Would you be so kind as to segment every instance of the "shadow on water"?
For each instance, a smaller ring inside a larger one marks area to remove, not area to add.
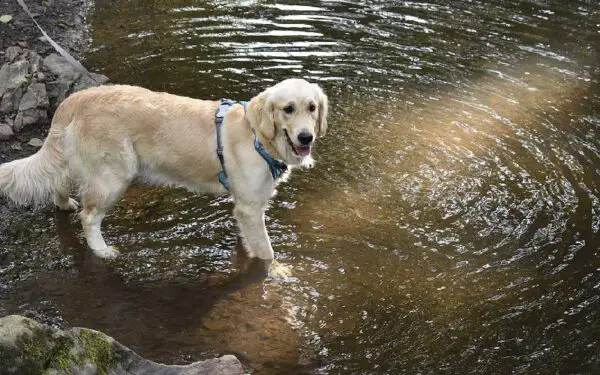
[[[176,1],[132,1],[122,4],[98,0],[91,19],[96,47],[86,62],[119,83],[131,83],[202,98],[228,97],[246,99],[276,80],[299,75],[322,84],[331,99],[331,131],[316,147],[317,168],[296,174],[273,201],[267,224],[278,258],[293,266],[296,279],[286,283],[263,282],[239,273],[231,200],[193,196],[178,190],[133,188],[105,220],[106,237],[123,253],[115,262],[101,263],[82,248],[81,228],[73,216],[55,220],[46,207],[30,212],[0,205],[0,244],[1,311],[20,312],[57,325],[80,325],[103,330],[153,360],[184,363],[217,353],[236,353],[258,373],[379,373],[465,374],[594,373],[599,364],[600,206],[600,7],[592,2],[463,1],[451,3],[331,1],[314,2]]]

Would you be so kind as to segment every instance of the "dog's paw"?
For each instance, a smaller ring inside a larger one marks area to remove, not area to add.
[[[114,259],[118,257],[120,253],[115,248],[111,246],[107,246],[106,248],[100,249],[94,249],[93,251],[95,255],[103,259]]]
[[[63,211],[74,211],[78,209],[79,205],[77,201],[72,198],[69,198],[68,202],[65,204],[61,204],[55,203],[56,207],[60,210]]]
[[[274,279],[284,279],[289,278],[293,275],[290,267],[282,264],[274,259],[268,267],[267,277]]]

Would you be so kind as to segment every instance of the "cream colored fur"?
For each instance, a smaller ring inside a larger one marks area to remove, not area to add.
[[[80,215],[88,246],[100,257],[114,257],[118,253],[105,243],[99,227],[107,211],[120,197],[134,179],[140,179],[148,183],[184,187],[194,192],[218,194],[227,193],[217,179],[221,167],[216,152],[215,114],[219,103],[152,91],[134,86],[116,85],[92,88],[73,94],[60,105],[55,114],[49,135],[39,152],[29,157],[0,165],[0,193],[19,204],[41,203],[53,196],[55,205],[64,210],[77,208],[77,203],[69,197],[69,186],[78,185],[83,206]],[[327,97],[318,86],[299,79],[289,79],[267,89],[252,99],[246,110],[240,105],[233,106],[225,116],[222,131],[225,164],[235,204],[234,212],[250,257],[272,260],[274,255],[264,222],[264,213],[276,184],[265,161],[254,149],[252,128],[271,155],[292,167],[312,164],[311,156],[299,156],[289,142],[300,146],[299,133],[323,136],[327,128]],[[289,105],[295,109],[290,115],[283,110]]]

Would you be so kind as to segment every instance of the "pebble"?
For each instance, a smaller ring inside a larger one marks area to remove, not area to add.
[[[43,143],[43,141],[37,138],[32,138],[28,143],[28,145],[35,147],[42,147]]]

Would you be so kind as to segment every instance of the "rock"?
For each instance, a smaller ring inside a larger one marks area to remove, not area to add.
[[[28,83],[28,77],[30,66],[29,62],[23,59],[20,59],[10,64],[8,63],[3,65],[0,69],[0,96],[3,96],[7,91],[21,87]]]
[[[243,373],[242,365],[235,356],[227,355],[218,358],[198,362],[185,366],[167,366],[144,359],[110,337],[100,332],[84,328],[74,328],[64,331],[41,324],[33,320],[20,316],[12,315],[0,319],[0,366],[6,375],[47,373],[51,374],[97,374],[156,375],[239,375]]]
[[[73,82],[77,80],[81,77],[82,73],[69,63],[66,59],[59,55],[54,53],[49,55],[44,59],[43,64],[45,69],[52,74],[56,76],[63,81]]]
[[[29,48],[29,44],[25,41],[19,41],[21,42],[17,42],[17,45],[25,49]]]
[[[30,72],[33,76],[33,73],[40,71],[43,65],[43,60],[39,54],[34,51],[28,50],[30,51],[27,51],[26,57],[30,64]]]
[[[46,110],[41,108],[33,108],[23,112],[19,112],[15,118],[13,127],[14,131],[19,132],[25,128],[31,125],[44,125],[48,123],[48,114]]]
[[[18,109],[19,111],[15,119],[13,127],[15,131],[19,132],[24,128],[30,125],[40,124],[43,125],[48,123],[48,115],[47,110],[49,107],[49,103],[45,86],[43,83],[33,83],[28,87],[27,91],[21,100]]]
[[[70,83],[62,80],[58,81],[47,82],[46,86],[51,107],[51,108],[55,108],[63,101],[64,101],[69,94],[71,87]]]
[[[42,147],[43,143],[43,141],[37,138],[32,138],[28,143],[28,145],[39,148]]]
[[[23,50],[20,47],[16,46],[11,46],[6,49],[5,53],[6,59],[7,57],[8,62],[12,62],[21,54]]]
[[[7,124],[0,123],[0,140],[7,140],[11,138],[14,134],[12,128]]]
[[[21,147],[20,143],[14,143],[11,145],[11,149],[17,151],[21,151],[22,149],[22,145]]]
[[[28,88],[20,103],[18,108],[20,112],[28,110],[34,108],[41,108],[45,109],[49,108],[49,103],[45,85],[41,83],[32,83]]]
[[[2,98],[0,105],[0,113],[16,113],[18,109],[24,93],[24,89],[20,87],[13,89],[6,92]]]

